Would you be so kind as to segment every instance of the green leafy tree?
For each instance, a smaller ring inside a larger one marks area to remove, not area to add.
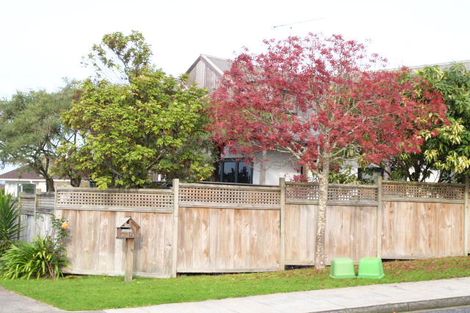
[[[68,177],[70,180],[70,184],[75,187],[79,187],[81,184],[81,182],[84,177],[89,178],[90,176],[89,171],[82,170],[80,167],[80,162],[78,152],[80,139],[76,130],[73,137],[68,140],[62,141],[62,142],[57,151],[58,155],[55,161],[53,169],[52,169],[54,174],[59,177]]]
[[[83,83],[80,98],[64,116],[67,125],[79,133],[82,141],[80,145],[63,147],[67,158],[62,158],[64,165],[72,163],[77,171],[88,173],[100,188],[117,187],[144,187],[152,184],[152,174],[161,174],[167,179],[178,177],[192,181],[202,180],[210,176],[213,170],[210,135],[205,129],[209,121],[205,113],[207,105],[207,95],[205,90],[187,84],[185,78],[176,79],[153,67],[150,61],[151,53],[141,34],[134,31],[129,37],[119,33],[104,35],[102,44],[93,46],[93,53],[89,56],[96,61],[91,64],[100,64],[110,70],[118,70],[124,83],[113,83],[109,79],[87,80]],[[97,71],[102,76],[103,68]],[[119,65],[114,60],[121,61]]]
[[[4,163],[9,163],[29,166],[46,180],[47,191],[54,191],[54,182],[51,169],[57,156],[57,149],[59,142],[69,140],[73,133],[62,125],[61,114],[70,108],[75,89],[74,83],[70,83],[58,92],[51,93],[43,91],[18,92],[9,99],[0,101],[0,160]]]
[[[428,136],[420,154],[404,154],[393,161],[390,167],[392,177],[396,179],[405,179],[413,181],[423,181],[430,176],[433,170],[439,170],[439,182],[463,182],[465,176],[470,174],[470,73],[463,64],[456,64],[447,69],[443,69],[437,66],[429,67],[420,70],[416,73],[429,81],[433,86],[442,93],[448,107],[448,124],[441,127],[438,135],[434,137]]]
[[[148,69],[152,67],[150,59],[152,55],[151,49],[149,44],[145,42],[144,36],[140,32],[132,31],[130,35],[125,35],[120,32],[116,32],[104,35],[100,44],[93,45],[92,49],[87,58],[83,63],[94,68],[97,79],[105,78],[109,80],[115,80],[127,82],[138,76]]]

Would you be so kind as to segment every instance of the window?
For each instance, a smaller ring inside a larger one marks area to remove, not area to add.
[[[36,185],[34,184],[30,184],[27,183],[23,184],[19,184],[18,187],[18,193],[36,194]]]
[[[237,174],[237,162],[233,161],[224,161],[222,164],[222,174],[221,181],[224,182],[236,182]]]
[[[231,159],[223,159],[219,164],[217,180],[223,182],[241,183],[252,184],[253,182],[253,168],[252,163],[241,160]]]

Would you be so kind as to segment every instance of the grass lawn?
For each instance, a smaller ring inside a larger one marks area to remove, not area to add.
[[[182,276],[171,279],[158,279],[138,278],[130,283],[124,283],[122,277],[82,276],[70,276],[55,281],[49,280],[0,280],[0,284],[6,288],[66,310],[93,310],[109,308],[135,307],[168,303],[216,299],[283,292],[299,291],[353,286],[382,283],[390,283],[439,279],[470,276],[470,257],[455,257],[438,259],[411,261],[396,261],[384,263],[386,277],[380,280],[354,279],[338,280],[329,278],[328,270],[318,271],[312,268],[291,270],[282,272],[243,274]]]

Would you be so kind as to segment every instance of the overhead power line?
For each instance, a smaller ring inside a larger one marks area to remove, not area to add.
[[[283,28],[284,27],[288,27],[292,29],[292,26],[295,25],[307,23],[315,21],[317,21],[325,19],[326,18],[321,17],[319,18],[314,18],[306,20],[299,21],[285,24],[281,24],[272,26],[273,29]]]

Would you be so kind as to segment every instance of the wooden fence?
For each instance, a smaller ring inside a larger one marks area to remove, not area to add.
[[[330,185],[328,196],[326,235],[327,264],[336,256],[348,256],[357,260],[361,257],[378,255],[386,259],[409,259],[465,255],[469,252],[468,242],[470,238],[468,192],[468,185],[432,184],[379,181],[377,185],[371,186],[345,185]],[[315,222],[318,206],[318,186],[306,184],[288,183],[286,187],[286,212],[285,216],[286,240],[286,264],[297,265],[313,264],[315,247]]]
[[[55,197],[54,193],[40,193],[36,194],[21,194],[19,198],[21,209],[20,222],[21,228],[20,239],[26,241],[32,241],[35,237],[48,235],[52,228],[51,218],[54,214]]]
[[[117,222],[130,215],[141,226],[139,235],[136,239],[135,273],[142,276],[167,277],[182,273],[242,272],[279,270],[288,265],[311,265],[314,261],[316,221],[319,191],[318,185],[280,181],[280,185],[271,187],[207,184],[182,184],[175,180],[173,188],[168,190],[135,190],[59,189],[55,195],[55,214],[70,221],[70,239],[68,253],[71,263],[68,270],[72,273],[122,275],[124,270],[124,241],[116,238]],[[469,185],[411,183],[380,181],[375,185],[329,185],[326,236],[327,264],[335,257],[348,256],[356,260],[364,256],[380,256],[386,259],[408,259],[465,255],[469,254],[470,230]]]
[[[177,265],[176,272],[233,272],[266,271],[279,269],[280,253],[280,187],[231,186],[186,184],[181,184],[179,191],[179,201],[176,214],[177,220]]]

